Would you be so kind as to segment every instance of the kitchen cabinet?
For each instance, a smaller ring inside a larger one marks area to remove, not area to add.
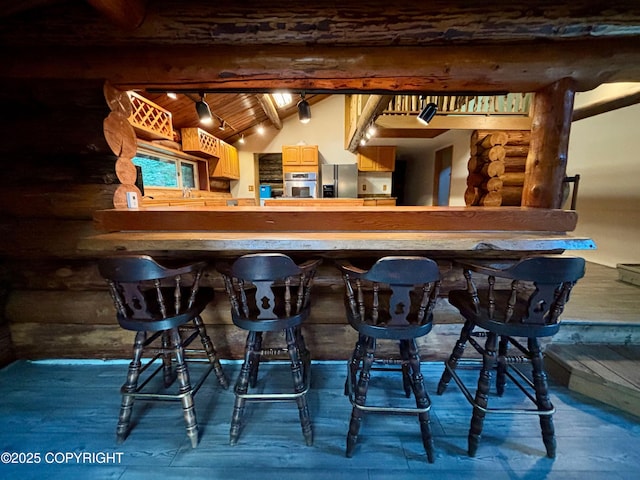
[[[318,163],[318,145],[295,145],[291,146],[282,146],[282,162],[283,166],[311,166],[317,169]]]
[[[396,146],[371,146],[369,147],[360,147],[358,150],[358,171],[364,171],[387,172],[393,172],[395,169]]]
[[[199,128],[181,128],[182,146],[182,151],[207,158],[212,157],[219,157],[219,146],[220,140],[216,137],[205,131]]]
[[[215,178],[223,178],[236,180],[240,178],[238,153],[236,148],[221,140],[220,140],[218,149],[219,157],[209,176]]]

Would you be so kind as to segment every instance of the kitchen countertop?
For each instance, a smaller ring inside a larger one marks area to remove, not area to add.
[[[443,257],[511,257],[533,252],[560,253],[566,250],[595,250],[594,240],[584,237],[572,237],[566,233],[575,229],[577,214],[571,211],[508,207],[377,207],[373,208],[264,206],[258,207],[182,208],[178,207],[139,209],[102,210],[94,213],[95,227],[104,233],[81,239],[78,248],[92,252],[137,251],[204,251],[227,255],[264,251],[309,252],[325,255],[395,254],[421,254]]]

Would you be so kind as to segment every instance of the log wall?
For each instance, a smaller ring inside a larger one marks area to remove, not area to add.
[[[531,133],[527,130],[520,131],[516,130],[501,131],[493,130],[477,130],[472,133],[470,141],[470,157],[468,164],[467,188],[464,197],[467,206],[520,206],[525,178],[525,171]]]
[[[63,338],[49,328],[51,319],[81,317],[86,323],[92,309],[85,303],[74,303],[79,294],[93,288],[98,283],[94,280],[88,282],[85,272],[91,270],[93,261],[79,255],[76,246],[79,239],[94,232],[92,216],[97,208],[113,208],[113,197],[118,184],[115,168],[116,159],[103,135],[103,122],[109,111],[102,92],[102,82],[65,83],[32,81],[22,83],[0,93],[4,113],[0,118],[0,129],[3,133],[3,140],[0,144],[0,159],[3,173],[0,177],[0,254],[3,262],[0,277],[0,364],[8,363],[16,356],[20,358],[58,357],[65,347],[74,356],[74,342],[83,343],[77,335],[72,335],[72,344],[65,346]],[[47,303],[37,300],[42,295],[52,297],[52,302]],[[47,349],[41,346],[50,343],[53,348]]]

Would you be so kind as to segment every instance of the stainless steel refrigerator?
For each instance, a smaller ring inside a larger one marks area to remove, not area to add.
[[[330,164],[321,165],[321,172],[322,198],[357,198],[358,194],[358,175],[357,164]]]

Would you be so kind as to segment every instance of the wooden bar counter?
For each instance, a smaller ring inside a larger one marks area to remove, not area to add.
[[[566,234],[575,228],[578,216],[572,211],[514,207],[318,207],[177,207],[101,210],[94,214],[96,230],[106,232],[80,240],[79,249],[97,252],[132,251],[190,251],[217,252],[224,256],[258,251],[311,252],[328,256],[399,254],[420,254],[446,258],[465,256],[521,256],[526,253],[594,249],[596,244],[590,239]]]

